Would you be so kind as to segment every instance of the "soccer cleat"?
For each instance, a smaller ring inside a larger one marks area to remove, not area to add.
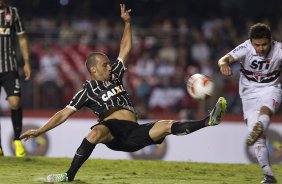
[[[258,139],[262,134],[263,132],[263,125],[260,121],[258,122],[257,122],[253,128],[252,132],[248,135],[247,142],[248,145],[253,145]]]
[[[208,124],[206,125],[211,126],[212,126],[220,124],[220,123],[222,119],[224,114],[225,114],[227,105],[226,99],[224,97],[220,97],[217,102],[215,106],[210,113],[209,118]]]
[[[25,157],[26,153],[25,155],[25,150],[23,145],[21,141],[22,140],[14,140],[14,144],[15,152],[16,157]]]
[[[67,173],[64,173],[60,174],[52,174],[47,176],[46,181],[49,182],[68,182],[68,178]]]
[[[270,175],[264,175],[264,179],[260,182],[263,183],[267,183],[265,184],[270,183],[277,183],[277,181],[275,177]]]
[[[0,148],[0,156],[4,156],[4,153],[2,148]]]

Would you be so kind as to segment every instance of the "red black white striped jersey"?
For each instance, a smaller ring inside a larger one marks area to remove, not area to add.
[[[4,6],[4,8],[0,10],[0,73],[12,71],[17,71],[18,67],[16,57],[16,50],[15,52],[16,44],[16,40],[15,40],[17,35],[24,34],[24,30],[25,31],[22,19],[18,12],[17,8],[9,6]]]
[[[113,78],[109,81],[90,80],[86,80],[81,90],[77,92],[67,107],[74,109],[76,111],[85,106],[89,108],[98,116],[100,120],[102,120],[109,115],[115,111],[119,109],[126,109],[131,111],[135,113],[134,107],[133,107],[128,94],[124,87],[122,78],[125,72],[125,68],[123,62],[117,59],[113,64],[111,73]]]
[[[250,40],[248,40],[238,46],[229,53],[235,60],[239,60],[242,68],[241,73],[242,71],[241,77],[245,77],[250,81],[256,82],[252,85],[259,86],[272,85],[276,85],[280,82],[279,78],[282,67],[282,43],[272,40],[271,42],[271,46],[270,50],[266,56],[261,56],[257,54]]]
[[[250,40],[248,40],[243,43],[239,45],[230,52],[229,53],[234,59],[240,62],[241,66],[240,78],[239,85],[239,92],[242,98],[253,98],[254,95],[260,94],[261,91],[268,91],[264,88],[276,88],[281,89],[280,76],[281,71],[282,67],[282,43],[272,40],[271,43],[271,48],[266,56],[262,56],[257,54]]]

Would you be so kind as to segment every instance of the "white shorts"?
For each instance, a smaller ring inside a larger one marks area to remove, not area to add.
[[[250,94],[251,98],[248,98],[248,96],[241,97],[243,106],[244,118],[244,119],[247,123],[248,129],[250,131],[252,131],[253,127],[258,120],[259,112],[261,107],[264,106],[268,107],[272,112],[274,114],[278,109],[281,103],[282,95],[282,90],[278,88],[272,87],[265,87],[267,88],[262,88],[259,93],[254,94]]]

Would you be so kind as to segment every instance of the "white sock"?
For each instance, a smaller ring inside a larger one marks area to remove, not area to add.
[[[269,161],[269,157],[268,150],[266,144],[266,140],[261,138],[259,138],[254,145],[255,151],[256,156],[260,166],[261,166],[262,169],[264,174],[273,176],[273,174],[271,166]]]
[[[268,128],[270,121],[270,117],[268,115],[262,114],[263,115],[259,115],[258,120],[258,121],[262,122],[264,131],[266,131]]]

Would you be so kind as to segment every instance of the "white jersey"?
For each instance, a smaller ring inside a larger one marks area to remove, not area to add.
[[[261,56],[257,54],[250,40],[248,40],[243,43],[239,45],[229,53],[234,59],[240,62],[241,66],[240,81],[239,86],[240,94],[241,98],[251,98],[263,93],[263,91],[269,91],[265,88],[276,88],[277,90],[281,89],[280,79],[279,78],[282,66],[282,43],[275,41],[271,41],[271,48],[269,52],[266,56]]]

